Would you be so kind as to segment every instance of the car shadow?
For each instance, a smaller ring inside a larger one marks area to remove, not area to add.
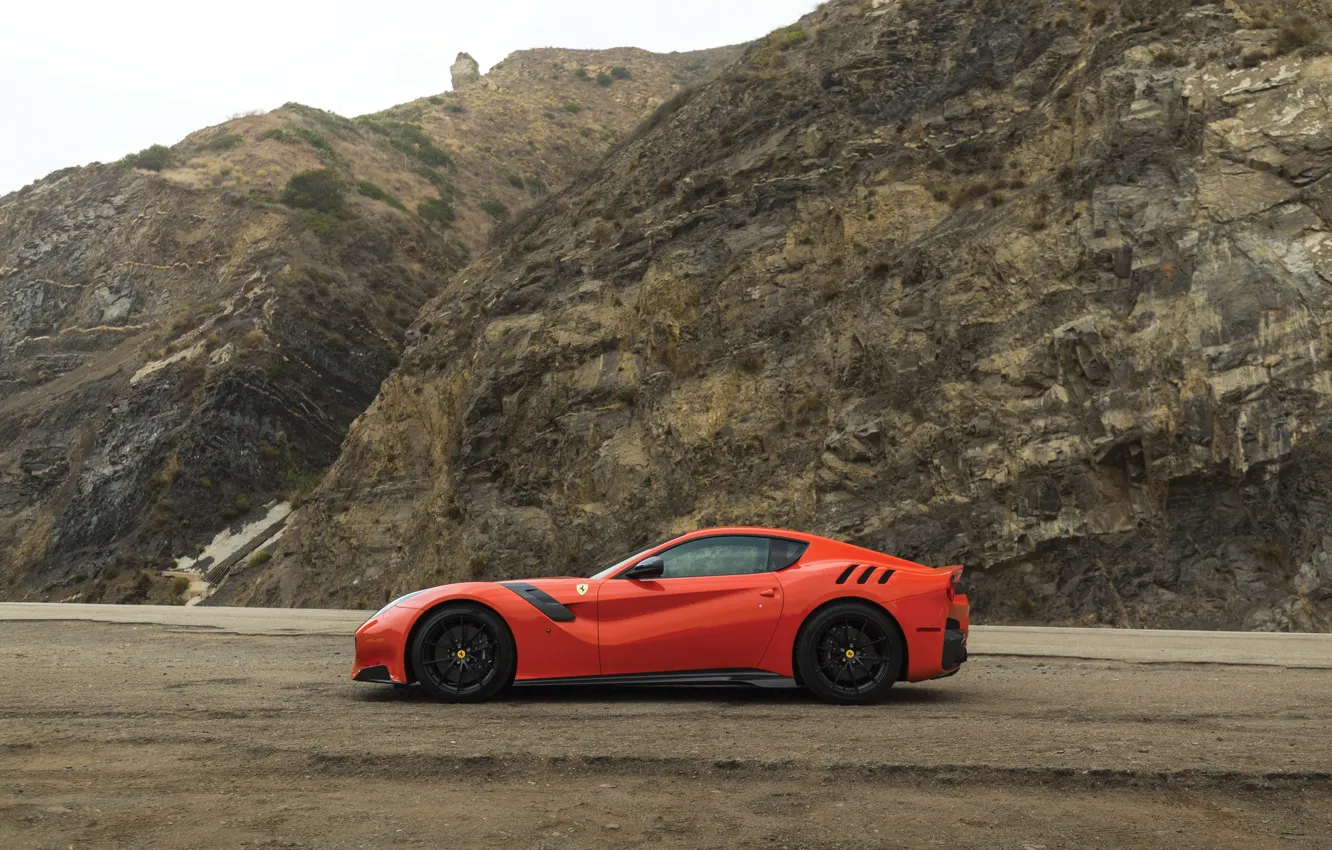
[[[807,690],[792,688],[778,689],[738,686],[623,686],[589,685],[565,686],[552,685],[511,689],[500,696],[495,702],[515,706],[550,704],[601,704],[630,702],[710,704],[732,706],[799,705],[822,705],[821,701]],[[944,687],[927,684],[895,686],[877,706],[909,705],[941,705],[959,700],[959,694]],[[360,696],[362,701],[376,703],[431,703],[436,702],[420,685],[387,687],[366,685]]]

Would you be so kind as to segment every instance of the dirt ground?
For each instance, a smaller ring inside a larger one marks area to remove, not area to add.
[[[0,848],[515,847],[1005,848],[1039,850],[1074,847],[1332,848],[1332,671],[1250,666],[1152,664],[981,656],[953,679],[899,688],[885,705],[865,709],[829,708],[798,693],[737,690],[527,690],[496,704],[466,708],[433,704],[418,692],[349,683],[351,638],[242,636],[195,629],[65,622],[0,622]]]

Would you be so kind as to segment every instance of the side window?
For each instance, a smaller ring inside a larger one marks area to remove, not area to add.
[[[663,578],[739,575],[769,572],[769,552],[772,541],[767,538],[757,537],[735,536],[706,538],[688,542],[662,553],[665,564]]]
[[[809,543],[778,538],[774,538],[770,540],[769,559],[769,571],[777,571],[785,569],[796,563],[808,547]]]

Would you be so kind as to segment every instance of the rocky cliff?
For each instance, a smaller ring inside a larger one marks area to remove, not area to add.
[[[368,406],[399,357],[407,327],[445,279],[485,247],[492,228],[564,185],[679,89],[711,74],[734,50],[663,56],[629,49],[597,52],[546,50],[519,53],[459,89],[354,120],[294,104],[195,133],[171,148],[152,147],[119,163],[58,172],[0,200],[0,599],[178,600],[189,581],[162,582],[160,572],[196,555],[215,534],[246,524],[266,502],[299,499],[336,457],[349,423]]]
[[[368,412],[353,425],[339,460],[270,563],[236,577],[232,598],[269,604],[374,605],[401,591],[449,580],[579,572],[641,544],[698,526],[738,522],[802,527],[930,563],[965,563],[981,619],[1275,629],[1332,627],[1332,448],[1328,330],[1332,275],[1332,74],[1326,10],[1311,3],[1122,2],[1114,4],[996,0],[838,0],[754,45],[715,82],[675,99],[589,175],[512,227],[504,242],[454,278],[409,330],[410,349]]]

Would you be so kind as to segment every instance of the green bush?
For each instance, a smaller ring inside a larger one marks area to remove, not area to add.
[[[769,43],[778,50],[786,50],[804,42],[808,39],[808,32],[801,26],[797,24],[777,30],[769,35]]]
[[[450,227],[456,218],[456,214],[452,206],[442,198],[427,198],[419,203],[417,210],[419,216],[427,222],[431,222],[446,228]]]
[[[261,550],[251,555],[248,560],[248,564],[252,567],[261,566],[269,562],[272,557],[271,552],[265,550]]]
[[[437,95],[435,96],[431,96],[427,98],[428,102],[434,105],[443,105],[444,101],[443,97]]]
[[[205,152],[212,152],[219,153],[231,150],[237,147],[244,141],[242,135],[229,133],[215,137],[200,145],[199,150]]]
[[[331,156],[336,156],[333,146],[326,137],[314,131],[304,128],[298,127],[293,130],[294,135],[308,144],[319,153]]]
[[[138,153],[127,155],[119,163],[125,167],[142,169],[159,172],[171,166],[173,162],[173,154],[168,147],[158,144],[144,149]]]
[[[519,189],[523,189],[525,186],[524,180],[518,175],[510,173],[506,177],[507,182],[515,188]]]
[[[574,76],[579,79],[585,80],[589,78],[589,73],[585,67],[580,67],[574,72]]]
[[[386,138],[392,147],[408,155],[429,166],[453,166],[452,157],[449,151],[437,146],[427,132],[419,125],[401,121],[386,119],[360,118],[358,122],[373,132]]]
[[[340,212],[344,207],[346,187],[336,173],[329,169],[318,169],[301,172],[291,178],[283,190],[280,201],[287,206],[324,213]]]
[[[549,193],[549,189],[545,183],[538,177],[529,177],[523,182],[527,189],[533,196],[542,196]]]
[[[450,104],[445,107],[445,111],[455,114],[462,114],[466,112],[466,108],[464,106],[457,104]]]
[[[569,114],[577,114],[583,112],[583,106],[576,104],[570,103],[563,106],[562,109]]]
[[[242,514],[248,512],[250,509],[250,501],[248,495],[241,494],[236,497],[234,504],[237,511]]]
[[[609,87],[613,84],[614,80],[611,75],[603,72],[598,74],[596,78],[596,81],[599,86],[605,87]]]
[[[619,80],[628,80],[632,78],[631,72],[626,67],[620,66],[616,66],[610,71],[612,78]]]
[[[297,144],[300,140],[293,134],[281,128],[272,128],[261,135],[261,139],[266,140],[275,140],[287,144]]]
[[[502,221],[508,218],[510,213],[508,207],[500,201],[494,199],[490,199],[480,204],[480,208],[494,219]]]
[[[362,180],[357,183],[357,189],[360,194],[373,200],[380,201],[396,209],[405,211],[406,207],[399,201],[376,184],[370,181]]]

